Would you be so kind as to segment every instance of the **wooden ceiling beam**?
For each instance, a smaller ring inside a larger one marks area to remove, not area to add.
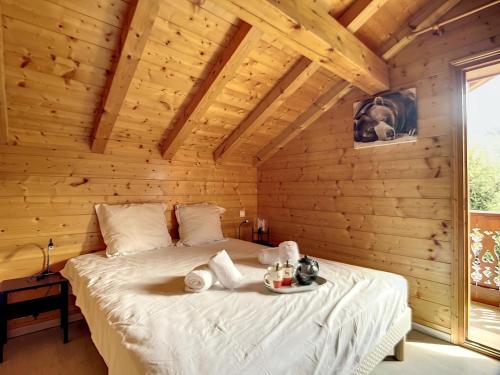
[[[381,46],[381,51],[385,51],[382,55],[385,60],[390,60],[419,36],[415,33],[418,31],[434,25],[442,17],[462,0],[444,0],[439,3],[432,1],[428,6],[424,8],[409,22],[402,27],[386,42]]]
[[[282,104],[285,100],[289,97],[312,75],[320,68],[320,64],[310,61],[307,57],[302,57],[278,82],[273,88],[253,110],[223,142],[218,147],[214,153],[214,160],[217,162],[222,162],[228,158],[236,149],[247,141],[249,135],[251,134],[269,118]],[[353,33],[359,30],[368,19],[376,13],[388,0],[357,0],[342,16],[339,20],[340,23]]]
[[[336,104],[343,98],[350,93],[353,87],[350,83],[342,82],[330,89],[317,100],[282,132],[263,148],[257,154],[254,161],[254,165],[258,166],[267,160],[285,146],[288,142],[313,123],[324,113]]]
[[[128,24],[123,28],[122,35],[122,44],[120,47],[119,56],[113,73],[104,92],[102,104],[97,113],[96,123],[92,137],[91,144],[91,148],[93,152],[104,153],[109,139],[121,108],[141,58],[152,27],[158,13],[160,0],[135,0],[131,5],[129,13]]]
[[[338,20],[342,25],[345,25],[348,30],[354,33],[360,29],[376,12],[388,2],[388,0],[356,0],[342,15]]]
[[[259,103],[252,111],[238,126],[218,147],[214,153],[214,161],[220,162],[225,160],[241,145],[247,141],[249,135],[251,134],[269,118],[283,103],[290,96],[311,76],[320,68],[320,65],[304,57],[302,57],[278,82],[266,96]]]
[[[266,33],[277,37],[301,54],[313,61],[318,63],[338,76],[370,94],[389,89],[389,77],[387,64],[366,46],[350,31],[326,12],[318,12],[313,7],[313,2],[288,0],[250,0],[246,1],[230,0],[212,0],[213,2]]]
[[[270,158],[287,144],[291,140],[313,123],[327,110],[338,104],[340,100],[352,91],[354,87],[345,82],[336,86],[320,98],[322,106],[319,106],[315,103],[309,107],[307,111],[293,122],[268,144],[260,150],[255,158],[254,163],[257,167]],[[405,26],[399,34],[403,36],[398,40],[381,49],[387,51],[382,55],[385,60],[393,57],[414,40],[413,31],[428,27],[436,22],[461,0],[446,0],[436,7],[435,3],[431,4],[432,10],[426,9],[416,17],[421,20],[415,23],[416,26]],[[351,6],[356,7],[358,2],[362,4],[363,0],[359,0]]]
[[[208,75],[190,101],[182,111],[174,124],[173,128],[168,133],[163,145],[162,154],[164,159],[171,159],[184,143],[186,139],[190,136],[205,114],[208,109],[214,102],[228,82],[232,79],[237,70],[251,51],[255,48],[263,33],[244,21],[240,21],[237,32],[231,38],[230,42],[221,52]]]
[[[5,71],[3,37],[2,10],[0,4],[0,144],[7,144],[9,131],[8,130],[8,108],[6,92],[5,83]]]

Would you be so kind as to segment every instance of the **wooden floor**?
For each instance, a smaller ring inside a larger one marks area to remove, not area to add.
[[[67,344],[62,344],[62,334],[58,328],[54,328],[12,339],[6,344],[4,363],[0,365],[0,375],[17,375],[21,374],[38,375],[46,374],[57,375],[102,375],[107,374],[107,367],[92,343],[87,326],[82,320],[71,324],[70,329],[70,335],[71,341]],[[418,332],[413,331],[409,334],[406,349],[406,358],[404,362],[387,361],[380,364],[372,374],[383,375],[399,374],[452,375],[500,375],[500,362],[470,351],[463,348],[451,345]]]
[[[468,336],[469,340],[500,350],[500,308],[476,302],[471,302],[470,311],[469,328],[469,332]]]

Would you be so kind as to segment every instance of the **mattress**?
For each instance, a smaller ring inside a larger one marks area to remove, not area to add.
[[[261,246],[240,240],[231,239],[224,242],[204,246],[188,247],[170,247],[138,254],[109,258],[102,253],[87,254],[69,260],[61,273],[70,281],[78,305],[88,323],[94,343],[107,364],[109,374],[352,374],[407,310],[407,284],[403,276],[320,259],[320,275],[329,281],[314,292],[284,295],[267,292],[262,282],[265,266],[258,264],[257,255]],[[183,277],[194,267],[206,263],[215,252],[225,248],[246,280],[239,289],[232,291],[216,286],[203,293],[184,293]]]

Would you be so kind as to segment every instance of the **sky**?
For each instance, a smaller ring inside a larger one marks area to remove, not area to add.
[[[467,126],[468,148],[479,148],[484,150],[500,164],[500,75],[497,76],[471,92],[467,92]]]

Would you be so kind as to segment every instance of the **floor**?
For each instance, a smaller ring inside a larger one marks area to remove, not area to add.
[[[53,328],[10,339],[4,347],[4,361],[0,366],[0,375],[85,375],[107,375],[107,368],[92,342],[86,323],[81,320],[70,324],[70,343],[63,344],[61,328]]]
[[[500,308],[475,302],[472,302],[470,308],[469,331],[469,340],[474,341],[493,348],[500,350]]]
[[[0,365],[0,375],[16,375],[20,374],[35,375],[49,374],[54,375],[89,375],[107,375],[107,368],[91,341],[86,323],[80,320],[70,325],[70,335],[71,341],[67,344],[62,343],[62,334],[59,328],[55,328],[11,339],[4,348],[5,352],[4,363]],[[380,375],[403,374],[445,375],[449,374],[458,375],[500,375],[500,362],[460,347],[451,345],[416,331],[412,331],[408,336],[406,348],[406,358],[404,362],[387,361],[380,364],[375,370],[373,374]]]
[[[416,331],[411,331],[408,336],[405,348],[405,361],[401,362],[385,361],[378,365],[372,375],[443,375],[500,375],[500,362],[488,357],[466,349],[462,347],[453,345]]]

